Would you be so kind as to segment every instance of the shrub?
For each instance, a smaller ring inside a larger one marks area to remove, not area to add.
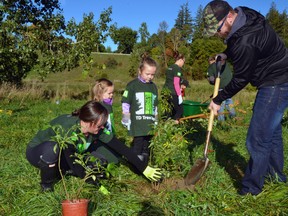
[[[159,116],[160,114],[161,118],[166,119],[166,116],[170,116],[172,111],[172,104],[171,104],[167,101],[172,98],[170,90],[169,90],[165,88],[163,88],[161,92],[161,96],[159,100]]]
[[[106,67],[111,69],[115,69],[118,65],[118,63],[114,58],[110,58],[110,56],[105,62]]]
[[[190,154],[188,150],[188,142],[185,135],[193,133],[193,130],[191,129],[188,130],[184,124],[175,124],[175,120],[167,120],[167,121],[160,123],[157,127],[153,132],[153,137],[150,144],[152,159],[154,163],[158,165],[162,169],[167,171],[166,178],[173,174],[174,176],[179,174],[179,172],[181,176],[187,171],[186,168],[190,167],[190,163],[189,156]]]

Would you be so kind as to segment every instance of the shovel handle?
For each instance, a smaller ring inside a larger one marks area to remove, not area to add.
[[[206,141],[204,153],[204,157],[207,158],[208,145],[209,145],[210,138],[213,125],[214,119],[215,114],[214,113],[212,109],[210,112],[210,114],[208,123],[208,127]],[[220,77],[218,76],[215,81],[214,91],[213,96],[214,99],[218,94],[220,83]]]
[[[214,114],[213,110],[211,110],[209,118],[208,127],[208,131],[212,131],[212,128],[215,114]],[[218,94],[220,83],[220,79],[221,78],[217,77],[215,83],[213,97],[214,99]]]

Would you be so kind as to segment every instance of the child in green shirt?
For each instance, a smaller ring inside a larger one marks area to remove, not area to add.
[[[113,104],[114,84],[109,80],[105,78],[101,78],[97,80],[92,88],[92,100],[98,101],[99,102],[107,109],[108,113],[108,119],[104,127],[115,135],[116,134],[115,130],[114,117],[112,105]],[[113,163],[118,164],[120,156],[106,145],[107,144],[100,142],[102,141],[97,140],[94,146],[95,146],[95,151],[102,155],[107,159],[108,163]]]
[[[150,133],[156,123],[157,125],[158,111],[157,113],[158,99],[158,90],[156,86],[152,81],[155,75],[157,68],[157,63],[151,58],[149,56],[143,55],[138,71],[139,73],[137,78],[128,83],[122,97],[122,124],[128,128],[129,135],[133,136],[132,147],[133,151],[137,154],[139,158],[148,164],[150,154],[149,147],[150,141],[152,137]]]

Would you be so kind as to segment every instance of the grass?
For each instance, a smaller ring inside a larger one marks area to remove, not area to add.
[[[196,159],[202,157],[206,135],[207,119],[189,120],[173,129],[168,130],[167,134],[187,128],[194,131],[186,135],[187,147],[175,153],[178,159],[172,162],[171,170],[165,170],[171,176],[158,185],[149,183],[145,178],[134,173],[127,166],[121,165],[113,178],[103,182],[112,194],[105,196],[101,194],[96,189],[87,184],[82,195],[90,199],[89,208],[89,215],[155,215],[159,216],[174,215],[288,215],[288,185],[267,180],[262,193],[257,196],[238,196],[237,191],[249,157],[245,145],[246,134],[252,112],[252,104],[256,93],[249,89],[241,91],[233,100],[238,101],[236,106],[237,120],[228,120],[221,126],[216,120],[213,129],[208,154],[211,164],[194,189],[176,188],[175,184],[194,163]],[[69,113],[85,103],[89,96],[81,98],[73,97],[85,90],[88,91],[95,77],[77,84],[77,71],[60,73],[58,78],[53,74],[41,87],[33,77],[27,77],[26,86],[22,91],[4,86],[0,90],[1,105],[0,112],[0,180],[0,215],[25,216],[31,215],[52,216],[61,215],[61,201],[65,196],[60,183],[55,185],[55,193],[41,193],[39,183],[39,171],[28,163],[25,154],[27,144],[40,128],[44,127],[50,120],[62,113]],[[117,137],[129,144],[131,139],[120,123],[121,116],[120,91],[130,78],[124,74],[124,67],[122,75],[115,72],[107,72],[108,78],[119,84],[116,88],[119,92],[115,94],[114,113],[116,120]],[[190,81],[191,88],[186,91],[187,99],[202,101],[209,97],[213,88],[205,81]],[[283,129],[285,164],[284,172],[288,175],[288,130],[287,117],[284,117]],[[60,103],[56,103],[57,94],[50,98],[44,97],[48,84],[52,84],[52,79],[54,83],[53,87],[60,97]],[[73,177],[67,177],[69,190],[76,190],[80,180]],[[170,144],[180,144],[176,140],[181,138],[175,133]],[[156,77],[155,81],[160,89],[164,80]],[[60,79],[66,80],[66,92],[59,86],[64,86]],[[161,157],[161,152],[155,152],[155,157]],[[71,80],[64,78],[71,72]],[[74,91],[70,91],[71,86],[75,86]]]

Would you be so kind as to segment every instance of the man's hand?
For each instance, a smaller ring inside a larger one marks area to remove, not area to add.
[[[218,111],[219,111],[221,106],[214,103],[213,100],[210,102],[209,109],[212,111],[210,112],[214,111],[213,112],[216,117],[218,115]]]

